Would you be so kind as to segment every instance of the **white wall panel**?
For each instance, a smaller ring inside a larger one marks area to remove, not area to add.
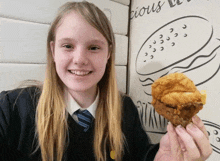
[[[34,23],[4,18],[0,18],[0,62],[10,62],[41,63],[45,63],[46,61],[46,41],[49,25]]]
[[[58,8],[68,0],[62,0],[58,1],[54,0],[12,0],[1,0],[0,5],[1,6],[0,11],[0,17],[4,17],[9,18],[35,22],[41,23],[45,23],[49,24],[53,19],[56,13]],[[89,0],[89,1],[94,3],[95,4],[102,10],[106,13],[107,17],[109,17],[111,22],[112,23],[114,32],[120,34],[126,35],[127,34],[128,16],[128,6],[123,5],[118,3],[107,0]],[[77,1],[81,1],[79,0],[74,0]]]
[[[126,86],[127,82],[126,84],[127,77],[126,74],[127,76],[127,67],[125,66],[116,66],[116,76],[118,87],[121,92],[126,93]]]
[[[62,5],[62,1],[52,0],[1,0],[0,6],[1,6],[0,12],[0,16],[3,17],[8,17],[30,21],[38,22],[43,23],[49,23],[53,18],[53,17],[56,12],[57,8],[61,5]]]
[[[88,1],[93,3],[97,5],[100,9],[104,11],[104,12],[110,20],[113,27],[114,33],[118,34],[127,35],[128,27],[128,17],[129,7],[112,1],[104,0],[88,0]]]
[[[130,0],[110,0],[113,1],[126,5],[129,5],[130,4]]]
[[[43,81],[45,77],[45,73],[46,65],[44,64],[20,64],[0,63],[0,91],[5,90],[9,90],[17,87],[21,81],[29,79],[33,79],[41,81]]]
[[[117,65],[127,65],[128,49],[128,37],[126,36],[119,35],[115,34],[116,42],[116,48],[115,63]]]
[[[112,13],[112,17],[111,22],[113,27],[114,33],[118,34],[127,35],[128,29],[128,17],[129,7],[124,5],[122,5],[118,3],[112,2],[110,0],[110,4],[111,8],[110,8]]]

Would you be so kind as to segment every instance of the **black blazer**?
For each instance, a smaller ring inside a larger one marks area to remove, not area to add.
[[[35,87],[27,87],[29,88],[18,89],[11,91],[3,91],[0,95],[0,156],[1,160],[7,161],[20,160],[25,161],[32,160],[41,160],[41,153],[39,148],[34,154],[33,152],[36,148],[37,143],[37,139],[35,137],[35,115],[37,103],[40,95],[40,90]],[[150,144],[150,141],[147,135],[143,129],[139,117],[138,112],[134,104],[130,98],[124,95],[123,100],[123,114],[122,129],[126,139],[125,152],[124,150],[123,161],[153,161],[154,158],[159,148],[159,144],[154,145]],[[95,160],[93,149],[93,132],[94,124],[87,132],[83,132],[82,127],[78,125],[69,114],[68,121],[68,132],[69,140],[67,148],[66,148],[63,160],[69,160],[67,161],[75,160],[79,161],[82,160],[91,161]],[[110,150],[107,150],[107,160],[112,160],[110,157]]]

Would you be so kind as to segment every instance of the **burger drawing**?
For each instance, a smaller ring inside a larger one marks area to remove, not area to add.
[[[139,76],[139,79],[144,89],[145,94],[151,96],[150,86],[154,81],[154,80],[159,78],[170,73],[179,72],[185,73],[194,81],[197,86],[207,81],[211,78],[218,72],[219,68],[219,60],[215,59],[218,55],[218,51],[220,47],[220,43],[218,39],[214,38],[214,32],[213,27],[208,20],[202,17],[198,16],[185,16],[174,20],[164,25],[151,34],[144,42],[139,50],[136,58],[135,67],[136,71]],[[193,78],[199,70],[208,69],[210,64],[214,70],[209,72],[209,74],[201,79],[193,79]],[[212,48],[212,51],[209,49]]]
[[[150,133],[163,133],[163,130],[166,130],[165,126],[166,122],[163,117],[155,113],[151,104],[152,97],[151,92],[151,86],[156,79],[169,74],[177,72],[186,74],[194,82],[197,87],[209,81],[217,74],[220,68],[220,42],[215,34],[212,24],[204,17],[193,15],[178,18],[167,23],[156,30],[145,40],[138,51],[135,63],[135,69],[144,92],[146,95],[146,100],[147,104],[145,109],[139,109],[141,118],[146,131]]]
[[[205,126],[209,136],[210,142],[214,152],[215,152],[219,154],[220,154],[220,143],[219,145],[220,141],[220,127],[219,125],[214,123],[210,121],[204,120],[202,120]]]

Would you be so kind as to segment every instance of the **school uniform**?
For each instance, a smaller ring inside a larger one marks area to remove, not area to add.
[[[35,153],[33,153],[37,144],[37,139],[35,139],[35,115],[37,103],[41,92],[35,87],[30,87],[22,89],[17,89],[8,93],[7,91],[3,91],[0,95],[0,156],[1,160],[8,161],[18,160],[21,161],[36,161],[41,160],[41,153],[39,148]],[[159,148],[159,144],[151,145],[149,139],[145,132],[142,128],[137,110],[134,104],[130,98],[124,95],[123,100],[123,111],[122,130],[126,139],[126,144],[124,150],[123,161],[153,161],[154,158]],[[86,130],[76,122],[78,121],[74,119],[74,112],[81,108],[76,106],[76,102],[72,99],[70,105],[67,109],[68,113],[68,145],[66,151],[65,149],[63,160],[66,161],[95,161],[93,148],[94,130],[94,120],[91,124],[91,127]],[[94,112],[97,106],[98,94],[95,101],[93,103],[88,109],[93,116],[95,121],[95,116]],[[107,160],[109,161],[113,160],[110,155],[111,149],[107,148]],[[77,108],[79,109],[73,109],[73,106]]]

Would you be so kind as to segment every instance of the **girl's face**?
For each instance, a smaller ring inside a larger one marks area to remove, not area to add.
[[[84,20],[82,16],[74,12],[71,12],[64,17],[61,23],[58,27],[56,31],[56,39],[54,43],[53,40],[50,44],[54,59],[57,73],[60,78],[70,92],[93,92],[97,89],[97,84],[103,76],[105,72],[107,62],[109,57],[108,48],[108,43],[104,36],[97,30]]]

